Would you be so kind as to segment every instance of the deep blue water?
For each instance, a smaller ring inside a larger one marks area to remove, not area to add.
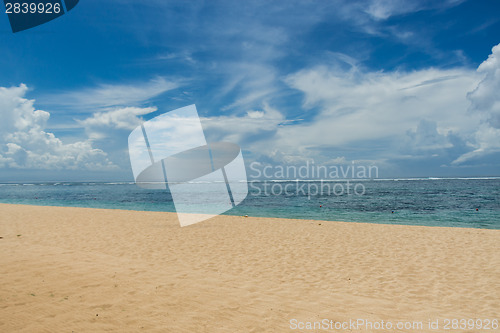
[[[241,215],[341,221],[395,224],[500,229],[500,178],[495,178],[483,179],[432,179],[366,180],[353,183],[348,195],[346,181],[323,183],[316,181],[297,182],[293,181],[265,182],[254,182],[249,184],[249,195],[240,205],[226,212],[225,215]],[[154,211],[175,211],[171,196],[167,191],[142,189],[132,183],[52,183],[0,184],[0,202],[22,204],[103,208]],[[193,193],[193,202],[203,200],[198,193]],[[354,184],[362,184],[357,186],[357,195],[354,191]],[[324,193],[318,193],[321,185]],[[288,191],[284,192],[286,184]]]

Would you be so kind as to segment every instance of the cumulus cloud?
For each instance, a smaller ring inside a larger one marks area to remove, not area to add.
[[[279,163],[300,163],[313,158],[320,164],[340,159],[372,161],[380,164],[387,160],[413,156],[430,157],[440,154],[449,159],[447,163],[470,151],[463,143],[475,140],[476,132],[482,121],[474,114],[468,111],[467,93],[476,87],[481,78],[475,71],[464,68],[452,69],[428,69],[416,71],[365,72],[352,63],[350,69],[339,66],[319,66],[308,68],[287,76],[284,82],[293,88],[302,92],[304,97],[302,109],[308,111],[301,121],[292,121],[286,117],[286,112],[264,104],[262,110],[251,109],[245,115],[204,118],[203,122],[209,141],[227,140],[238,143],[247,150],[267,161]],[[460,147],[453,146],[458,142]]]
[[[495,128],[482,124],[478,129],[474,137],[474,141],[469,142],[469,146],[471,146],[474,150],[468,152],[460,156],[451,163],[457,165],[463,164],[494,153],[500,152],[500,129]]]
[[[487,59],[478,67],[477,72],[484,75],[484,78],[472,92],[467,95],[471,103],[471,111],[485,114],[487,123],[496,128],[500,128],[500,57],[500,44],[492,48],[492,52]]]
[[[453,69],[447,70],[431,69],[409,72],[364,72],[354,68],[348,71],[322,66],[303,70],[287,77],[286,82],[292,87],[305,93],[303,107],[315,112],[309,121],[298,125],[285,127],[280,130],[276,138],[283,150],[309,152],[322,147],[337,147],[348,146],[371,147],[368,143],[387,140],[393,143],[387,150],[393,149],[394,143],[404,140],[409,132],[414,134],[413,139],[419,139],[421,148],[439,145],[446,147],[447,143],[436,136],[437,132],[441,133],[456,132],[465,135],[472,135],[479,124],[478,120],[468,113],[466,95],[478,82],[478,75],[472,71],[464,69]],[[423,138],[433,133],[435,142],[426,142]]]
[[[24,97],[28,90],[26,85],[22,84],[18,87],[5,88],[0,86],[0,115],[3,120],[0,126],[0,167],[9,168],[36,169],[48,169],[52,170],[67,169],[105,170],[116,168],[108,159],[106,153],[101,150],[93,148],[90,141],[81,141],[65,144],[53,134],[45,130],[50,114],[45,111],[35,109],[33,100],[29,100]]]
[[[322,65],[304,69],[286,77],[285,81],[289,86],[302,92],[304,97],[302,107],[310,112],[306,121],[277,128],[272,137],[272,144],[254,144],[258,151],[278,161],[283,161],[323,157],[333,159],[349,155],[351,159],[371,156],[379,161],[439,157],[444,165],[453,166],[465,165],[487,155],[500,152],[500,54],[500,45],[493,47],[492,54],[475,71],[467,68],[443,69],[430,68],[416,71],[367,72],[352,64],[350,69]]]
[[[413,168],[414,172],[424,174],[426,170],[433,167],[448,168],[453,164],[452,161],[465,152],[471,150],[464,141],[463,133],[456,134],[452,131],[447,131],[439,128],[437,122],[425,119],[422,119],[418,124],[415,130],[409,130],[405,136],[395,140],[397,148],[389,160],[392,165],[401,168]]]
[[[498,68],[500,47],[496,46],[491,56],[476,71],[466,68],[443,69],[431,68],[412,71],[370,72],[359,68],[357,63],[347,63],[350,67],[331,65],[320,65],[304,69],[285,77],[284,84],[303,93],[303,105],[297,109],[306,111],[304,118],[297,121],[287,120],[287,112],[264,103],[262,109],[250,108],[246,113],[208,117],[201,119],[209,142],[225,140],[238,143],[246,150],[261,158],[280,163],[296,163],[312,159],[320,163],[336,161],[362,160],[367,163],[373,162],[384,163],[389,160],[397,161],[403,159],[439,157],[440,162],[450,165],[462,164],[473,158],[499,150],[499,98],[496,92],[500,90]],[[146,108],[121,108],[108,114],[100,113],[81,123],[89,127],[130,128],[136,126],[138,116],[155,110]]]
[[[429,121],[425,119],[422,119],[417,126],[416,130],[412,130],[408,131],[406,144],[404,148],[411,151],[415,153],[422,152],[426,153],[430,151],[438,151],[452,147],[452,144],[449,139],[446,133],[439,133],[436,121]]]
[[[500,56],[500,44],[492,48],[492,52],[487,59],[478,67],[477,72],[484,77],[474,90],[471,91],[467,96],[470,103],[470,113],[481,119],[481,123],[478,128],[473,138],[469,143],[473,150],[464,154],[455,160],[453,164],[460,164],[493,153],[500,152]]]
[[[94,113],[92,116],[83,120],[79,120],[78,123],[83,126],[91,139],[100,139],[104,138],[110,134],[110,130],[114,129],[123,130],[132,130],[141,124],[142,121],[140,117],[141,116],[158,110],[156,107],[148,107],[144,108],[136,107],[125,107],[107,111]]]
[[[144,106],[150,104],[152,99],[164,93],[180,86],[184,80],[168,80],[162,77],[158,77],[151,80],[124,84],[101,84],[93,87],[83,88],[77,90],[64,92],[47,96],[42,96],[41,100],[47,105],[78,111],[80,115],[72,117],[71,122],[66,120],[64,124],[59,124],[57,128],[72,129],[83,129],[86,135],[84,139],[91,146],[107,153],[107,158],[113,161],[116,165],[128,167],[127,144],[126,136],[142,122],[142,116],[158,110],[155,106]]]

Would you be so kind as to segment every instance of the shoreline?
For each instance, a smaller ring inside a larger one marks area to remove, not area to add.
[[[67,207],[0,204],[0,245],[4,254],[0,258],[0,332],[72,331],[79,332],[107,331],[126,332],[146,331],[205,332],[291,332],[291,321],[312,322],[326,318],[338,322],[361,318],[372,321],[421,321],[463,318],[498,319],[500,304],[499,278],[500,274],[500,233],[496,230],[449,227],[431,227],[366,223],[227,216],[219,216],[181,229],[174,213]],[[399,332],[423,332],[427,330],[410,329]],[[362,327],[352,332],[371,332]]]
[[[288,217],[254,216],[250,215],[246,216],[242,215],[231,215],[223,213],[211,219],[221,216],[241,218],[266,219],[285,220],[306,221],[332,223],[348,223],[376,225],[401,226],[431,228],[441,228],[483,230],[500,230],[500,228],[484,228],[474,227],[452,226],[427,225],[407,224],[398,223],[380,222],[349,221],[342,220],[310,219],[296,218]],[[127,212],[143,212],[173,214],[176,216],[177,212],[173,211],[145,210],[140,210],[117,208],[108,208],[84,207],[80,206],[48,205],[42,204],[38,205],[30,203],[29,204],[15,203],[8,203],[0,202],[0,210],[2,205],[42,207],[46,207],[48,208],[53,207],[57,208],[80,209],[120,211]],[[204,221],[200,223],[206,222]]]

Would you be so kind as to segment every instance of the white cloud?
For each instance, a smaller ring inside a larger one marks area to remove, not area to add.
[[[453,146],[447,135],[449,133],[439,133],[436,121],[429,121],[425,119],[422,119],[415,130],[411,130],[407,132],[407,136],[402,147],[403,149],[416,155],[421,154],[429,154],[429,152],[433,152],[440,151],[444,149],[452,148]]]
[[[234,94],[235,98],[233,102],[223,107],[223,111],[234,109],[246,109],[255,107],[257,105],[261,105],[262,101],[278,91],[278,83],[276,69],[271,65],[267,63],[273,60],[275,56],[269,55],[267,59],[262,54],[256,55],[257,50],[250,50],[245,57],[260,57],[261,63],[256,63],[254,58],[234,63],[229,63],[225,64],[223,69],[215,69],[221,70],[226,81],[222,87],[217,92],[215,98],[225,97],[229,94]]]
[[[385,160],[410,155],[431,156],[454,147],[450,135],[460,137],[463,141],[474,140],[481,119],[468,111],[467,93],[476,87],[481,76],[469,69],[430,69],[408,72],[365,72],[354,66],[349,70],[338,67],[316,66],[287,76],[285,82],[291,87],[304,93],[304,101],[302,108],[309,111],[302,121],[294,122],[286,119],[285,113],[264,104],[263,110],[251,110],[242,116],[222,116],[207,118],[202,121],[210,142],[226,140],[240,144],[244,149],[276,162],[297,163],[312,159],[320,163],[346,158],[384,163]],[[370,150],[372,145],[384,146],[374,155]],[[346,157],[346,149],[358,155]]]
[[[492,52],[489,56],[478,68],[478,73],[483,74],[484,78],[479,84],[476,89],[469,94],[468,97],[471,102],[471,111],[482,114],[486,117],[485,121],[494,128],[500,128],[500,48],[500,44],[492,48]]]
[[[89,140],[65,144],[52,133],[44,131],[50,114],[45,111],[34,109],[34,100],[29,100],[24,97],[28,89],[26,85],[22,84],[18,87],[6,88],[0,86],[0,115],[3,120],[0,126],[0,167],[31,169],[47,169],[51,170],[70,169],[103,170],[108,170],[116,168],[108,159],[106,153],[98,149],[94,149]]]
[[[269,138],[275,135],[280,125],[286,122],[284,115],[277,110],[264,103],[263,110],[250,110],[243,116],[221,116],[202,118],[202,123],[209,142],[226,141],[237,143],[241,145],[253,142],[258,141],[265,137]]]
[[[48,96],[42,96],[43,103],[61,108],[73,110],[83,113],[86,117],[66,117],[63,123],[52,124],[52,128],[74,131],[76,129],[84,129],[87,135],[86,139],[92,146],[107,152],[107,157],[120,166],[128,166],[128,158],[126,154],[126,144],[127,140],[123,140],[123,136],[142,122],[141,116],[156,111],[157,107],[143,107],[153,98],[180,86],[183,80],[169,81],[162,77],[158,77],[149,81],[130,84],[102,84],[94,87],[65,92]],[[86,116],[89,112],[93,113],[90,117]],[[77,136],[76,140],[81,140]]]
[[[125,107],[107,111],[94,113],[91,117],[78,121],[79,124],[83,126],[91,139],[101,139],[109,135],[110,135],[110,130],[116,129],[121,130],[132,130],[142,123],[141,116],[158,110],[156,107],[148,107],[144,108],[134,107]]]
[[[368,0],[365,5],[367,6],[366,13],[376,20],[385,20],[393,16],[430,9],[439,8],[447,8],[456,6],[465,1],[465,0],[430,1],[401,0]]]
[[[483,123],[478,129],[474,137],[474,142],[469,144],[475,149],[460,156],[451,163],[455,165],[459,165],[467,162],[473,160],[477,160],[477,159],[493,153],[500,152],[500,129],[494,128],[489,126]]]
[[[318,107],[320,110],[310,122],[299,125],[286,127],[280,131],[278,139],[285,146],[310,148],[323,145],[332,146],[340,146],[363,141],[402,137],[409,131],[415,131],[423,118],[436,123],[441,132],[455,131],[464,134],[472,134],[478,122],[467,111],[466,93],[477,83],[477,76],[474,72],[463,69],[444,70],[432,69],[410,72],[373,72],[365,73],[357,71],[342,72],[322,66],[304,70],[288,77],[286,82],[305,94],[304,108]]]
[[[263,118],[265,114],[263,111],[247,111],[247,114],[249,118],[257,119],[259,118]]]
[[[476,71],[466,68],[443,69],[431,68],[413,71],[369,72],[361,70],[355,61],[346,62],[350,67],[320,65],[302,70],[287,76],[283,82],[304,94],[304,101],[301,109],[310,111],[301,122],[293,122],[286,118],[286,113],[264,103],[262,110],[242,105],[239,109],[247,110],[245,114],[210,117],[202,119],[209,142],[225,140],[238,143],[246,150],[278,162],[295,163],[313,158],[318,162],[354,159],[381,163],[393,159],[440,157],[444,163],[462,164],[471,159],[500,150],[498,125],[499,111],[499,57],[500,47],[497,46],[490,57]],[[357,156],[346,156],[347,150],[354,152]],[[371,146],[376,146],[378,151],[372,154]],[[109,125],[117,121],[101,121]]]
[[[463,155],[456,159],[453,163],[460,164],[493,153],[500,152],[500,56],[500,44],[492,48],[492,52],[487,59],[478,67],[477,72],[484,76],[483,80],[479,83],[475,89],[468,94],[468,98],[470,102],[470,113],[481,119],[481,123],[478,127],[473,139],[470,143],[474,150]]]
[[[396,15],[415,11],[421,8],[417,1],[393,0],[374,0],[370,2],[366,11],[370,16],[377,20],[383,20],[387,19],[392,16]]]
[[[131,106],[141,104],[168,91],[176,88],[180,86],[180,82],[173,81],[169,81],[162,77],[158,77],[146,83],[123,84],[119,85],[101,84],[96,87],[80,90],[60,93],[43,98],[44,103],[52,105],[58,105],[83,109],[90,109],[94,110],[98,108],[102,109],[111,107],[122,106]]]

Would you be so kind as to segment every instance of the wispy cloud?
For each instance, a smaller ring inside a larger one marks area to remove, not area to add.
[[[475,71],[466,69],[439,70],[435,69],[407,72],[376,72],[364,71],[357,68],[349,70],[336,67],[315,66],[288,76],[284,82],[304,93],[303,109],[310,109],[313,114],[308,120],[297,122],[287,122],[286,113],[266,104],[263,111],[252,111],[243,116],[222,116],[210,118],[206,124],[210,139],[237,142],[267,161],[286,162],[313,159],[319,162],[343,158],[378,162],[404,158],[408,155],[425,159],[440,155],[449,165],[455,159],[471,150],[471,147],[455,147],[457,137],[463,142],[474,138],[481,119],[468,111],[467,93],[477,86],[481,78]]]
[[[401,0],[369,0],[364,2],[365,12],[371,17],[376,20],[386,20],[392,17],[425,10],[437,9],[441,10],[456,6],[466,1],[467,0],[456,0],[434,1],[423,1]]]
[[[103,83],[36,97],[38,101],[59,117],[51,128],[72,128],[71,142],[85,143],[78,147],[104,165],[115,154],[126,160],[126,134],[141,122],[141,117],[153,111],[165,111],[192,103],[197,103],[209,141],[227,140],[239,143],[245,151],[251,151],[268,161],[296,161],[310,159],[347,163],[351,160],[387,161],[441,157],[443,164],[464,165],[498,150],[498,104],[497,51],[475,72],[468,59],[472,52],[458,43],[455,50],[443,48],[436,37],[441,27],[421,24],[420,17],[447,18],[442,26],[453,26],[456,18],[440,16],[446,9],[460,5],[463,1],[360,0],[304,1],[211,1],[195,0],[190,2],[113,0],[118,20],[112,23],[115,30],[131,39],[126,48],[130,55],[122,58],[124,76],[137,77],[146,75],[143,80],[114,82],[102,68],[91,74]],[[29,123],[27,130],[38,134],[4,142],[2,155],[6,164],[14,156],[28,156],[23,151],[37,152],[29,141],[51,142],[49,147],[70,147],[47,129],[47,114],[32,105],[22,116],[4,112],[2,124]],[[139,52],[131,52],[130,45],[146,46]],[[4,133],[22,132],[9,127]],[[20,106],[10,103],[9,110]],[[491,24],[477,27],[487,30]],[[77,154],[68,149],[68,157]]]
[[[376,20],[385,20],[393,16],[399,15],[411,12],[422,10],[425,7],[422,4],[416,1],[396,0],[374,0],[368,2],[366,12],[369,16]]]
[[[180,81],[168,80],[162,77],[158,77],[147,82],[136,82],[128,84],[100,84],[94,87],[80,89],[42,97],[41,100],[44,104],[60,106],[78,109],[78,110],[91,112],[97,109],[101,109],[119,106],[135,106],[140,105],[166,92],[177,88],[182,85]]]

